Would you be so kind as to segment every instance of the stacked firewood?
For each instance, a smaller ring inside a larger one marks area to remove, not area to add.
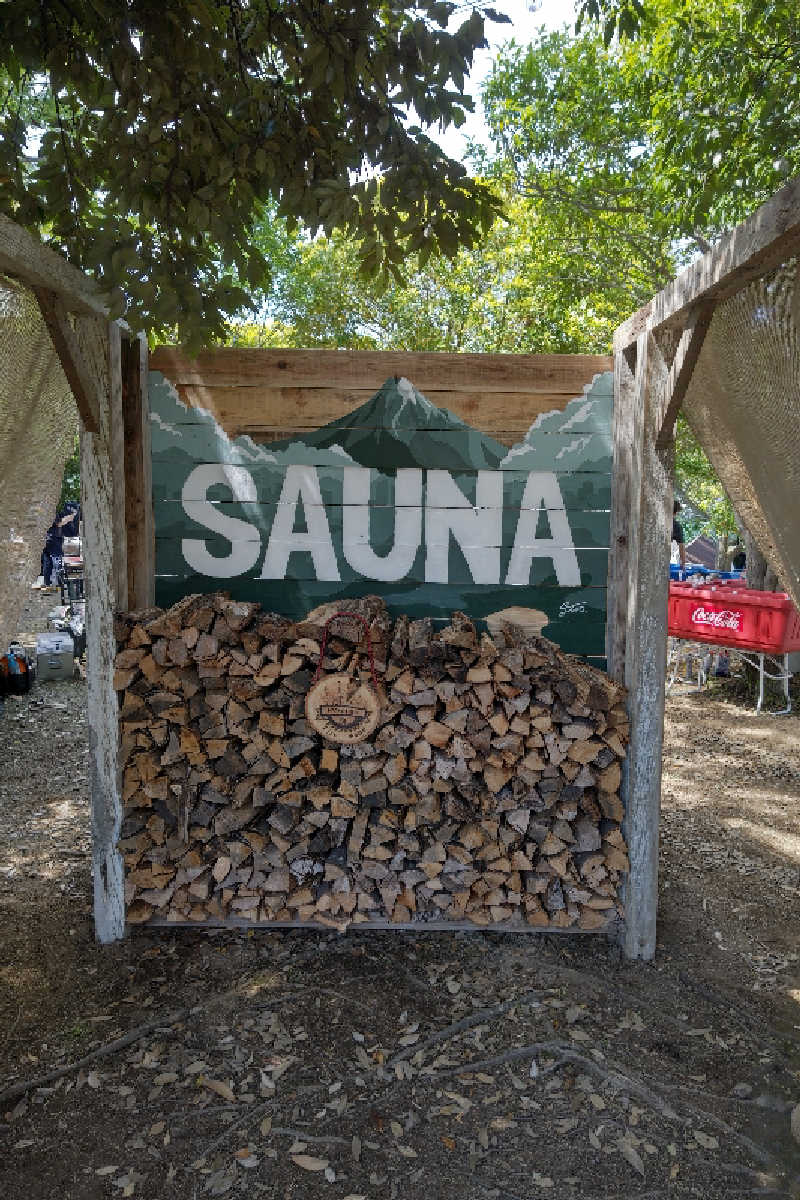
[[[125,861],[128,922],[303,922],[343,927],[351,923],[471,923],[477,926],[600,928],[619,912],[618,884],[629,863],[621,830],[620,769],[629,733],[622,691],[601,672],[509,624],[491,637],[458,612],[444,629],[427,620],[392,619],[375,596],[347,602],[368,624],[381,705],[379,724],[367,742],[341,746],[318,735],[306,716],[305,699],[318,666],[324,626],[337,605],[324,605],[298,623],[220,594],[186,597],[167,611],[155,609],[118,617],[115,684],[119,699],[124,816],[119,847]],[[321,673],[348,672],[372,685],[367,634],[359,624],[340,617],[331,626]]]

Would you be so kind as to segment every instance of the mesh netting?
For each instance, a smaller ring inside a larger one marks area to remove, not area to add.
[[[797,260],[793,259],[755,281],[717,306],[684,402],[684,413],[725,487],[738,514],[796,604],[800,607],[800,523],[797,504],[800,493],[800,287]]]
[[[77,419],[74,400],[32,292],[0,275],[0,515],[0,651],[19,633],[18,620],[31,584],[40,573],[40,556],[48,527],[52,522],[60,491],[64,465],[74,443]]]

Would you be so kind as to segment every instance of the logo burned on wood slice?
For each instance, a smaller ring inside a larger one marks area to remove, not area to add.
[[[332,674],[322,678],[310,688],[306,698],[306,714],[309,722],[320,735],[341,744],[353,744],[367,739],[377,726],[380,712],[380,702],[372,688],[345,674]]]

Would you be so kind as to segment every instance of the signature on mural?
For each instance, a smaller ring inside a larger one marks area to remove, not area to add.
[[[586,609],[585,603],[567,600],[561,603],[558,612],[559,618],[563,618],[568,615],[573,614],[581,614],[585,613]]]

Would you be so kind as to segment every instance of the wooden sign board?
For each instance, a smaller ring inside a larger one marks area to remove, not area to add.
[[[563,408],[543,413],[509,446],[427,399],[407,378],[390,377],[373,397],[320,428],[297,430],[286,438],[259,444],[246,435],[230,437],[209,410],[182,402],[173,384],[155,369],[149,375],[156,549],[156,602],[167,606],[186,593],[228,589],[234,598],[260,601],[266,609],[297,617],[321,603],[371,593],[381,595],[393,612],[444,618],[456,609],[491,622],[505,610],[574,654],[604,656],[612,449],[613,376],[603,371]]]

